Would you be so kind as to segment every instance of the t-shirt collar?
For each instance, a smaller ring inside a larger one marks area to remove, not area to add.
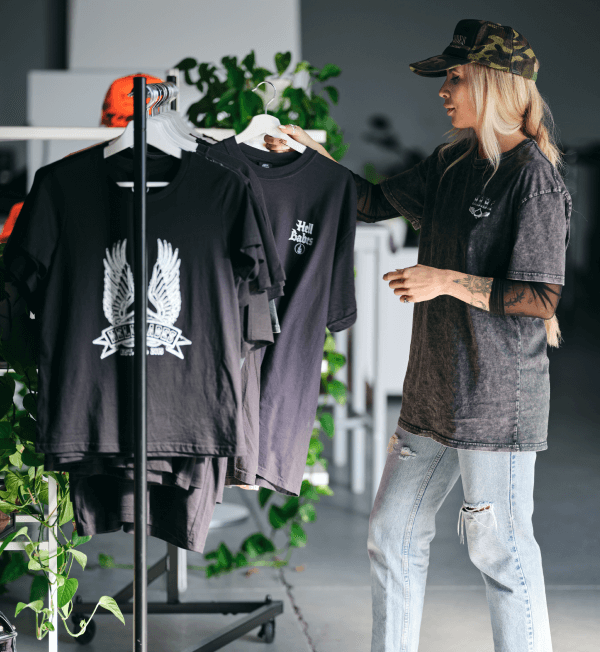
[[[534,142],[531,138],[527,138],[510,150],[503,152],[500,157],[500,163],[517,153],[521,148],[526,146]],[[489,166],[489,159],[481,158],[477,158],[478,149],[479,148],[475,147],[472,154],[472,162],[474,167],[479,168],[483,168]]]
[[[229,154],[250,164],[256,175],[262,178],[271,179],[278,179],[290,176],[297,173],[312,161],[317,154],[315,150],[308,148],[301,154],[294,152],[278,153],[263,151],[242,143],[238,144],[234,136],[222,141]],[[276,167],[262,167],[259,163],[272,163],[275,159],[278,164]],[[258,166],[255,162],[259,162]],[[283,161],[284,165],[280,165]]]

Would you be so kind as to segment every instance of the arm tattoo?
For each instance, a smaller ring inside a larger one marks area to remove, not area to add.
[[[493,279],[484,278],[476,276],[468,275],[466,277],[459,279],[454,279],[453,282],[465,287],[472,295],[479,294],[483,294],[488,300],[488,305],[492,287]],[[481,308],[485,310],[489,310],[489,308],[484,301],[478,300],[473,296],[469,303],[473,306]]]

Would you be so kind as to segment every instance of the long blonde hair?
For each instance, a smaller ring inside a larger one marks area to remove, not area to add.
[[[471,63],[463,66],[471,98],[474,103],[480,122],[480,136],[479,141],[474,128],[452,129],[449,133],[451,140],[440,149],[440,157],[448,150],[465,141],[469,144],[466,152],[447,167],[444,174],[454,165],[471,154],[479,144],[485,156],[490,162],[493,172],[484,184],[484,189],[498,169],[500,163],[501,151],[497,134],[508,136],[521,132],[526,136],[536,141],[537,145],[555,168],[562,171],[563,163],[561,152],[555,144],[554,123],[549,107],[540,94],[534,81],[526,79],[519,75],[498,70],[479,64]],[[545,321],[548,345],[557,348],[562,334],[555,314],[551,319]],[[540,66],[536,62],[536,72]]]

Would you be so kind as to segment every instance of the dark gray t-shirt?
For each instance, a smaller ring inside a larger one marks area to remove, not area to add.
[[[510,314],[502,317],[468,304],[447,294],[415,304],[409,361],[403,389],[403,402],[398,425],[411,433],[428,436],[450,447],[477,450],[536,451],[546,449],[550,391],[546,328],[543,319]],[[484,190],[484,183],[492,175],[487,160],[476,158],[476,149],[442,175],[447,166],[467,151],[462,143],[439,159],[439,146],[430,157],[409,170],[380,184],[387,200],[420,231],[418,264],[480,276],[565,285],[565,254],[569,239],[571,198],[559,174],[533,140],[528,139],[502,155],[500,167]]]
[[[278,254],[287,277],[283,296],[275,300],[281,327],[274,344],[248,356],[241,374],[245,375],[243,403],[247,453],[235,459],[235,478],[246,484],[257,484],[274,488],[283,493],[299,494],[318,403],[321,364],[326,327],[333,331],[340,331],[350,327],[356,319],[353,254],[356,225],[356,190],[351,172],[308,148],[302,155],[295,152],[280,154],[258,150],[229,138],[214,146],[249,164],[261,187]],[[256,442],[257,423],[260,436]]]

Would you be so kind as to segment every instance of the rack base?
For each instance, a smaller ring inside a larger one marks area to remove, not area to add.
[[[167,577],[167,599],[166,603],[156,602],[149,602],[147,606],[147,614],[249,614],[200,642],[199,647],[190,647],[187,652],[212,652],[218,650],[256,628],[261,627],[258,635],[267,643],[273,642],[275,635],[275,618],[284,612],[283,600],[272,600],[268,594],[263,601],[226,601],[180,602],[177,583],[178,571],[178,558],[176,545],[168,544],[168,554],[148,569],[148,585],[166,573]],[[132,614],[134,605],[129,601],[133,596],[134,585],[133,581],[113,596],[123,614]],[[79,597],[73,602],[72,618],[76,620],[92,613],[96,605],[92,603],[85,603]],[[86,633],[75,640],[83,644],[90,643],[94,636],[95,627],[88,627]],[[109,612],[97,610],[96,616]]]

